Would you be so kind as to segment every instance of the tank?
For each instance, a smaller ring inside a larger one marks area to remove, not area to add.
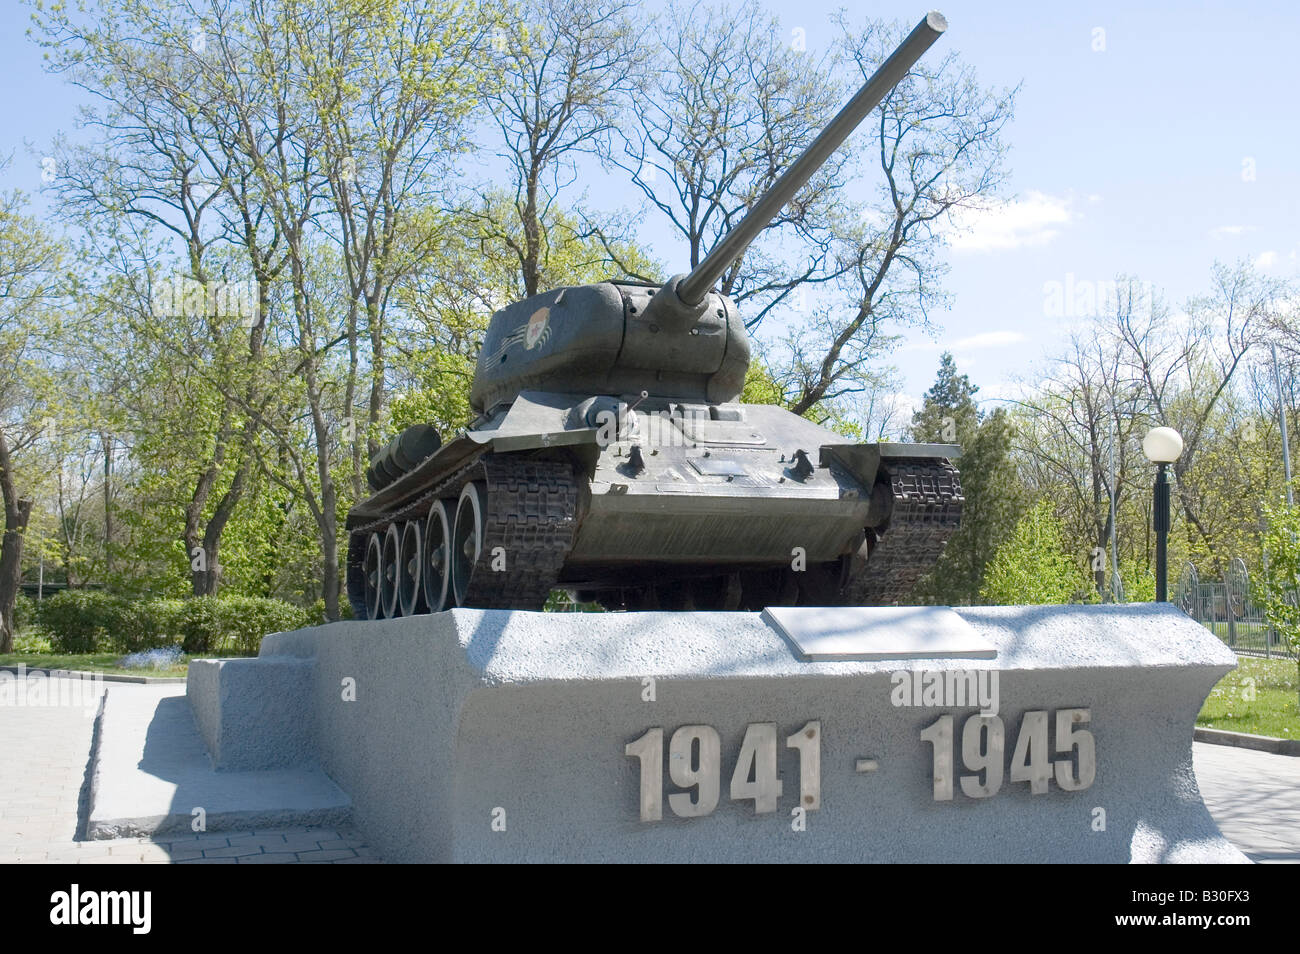
[[[739,403],[750,358],[748,335],[732,300],[712,290],[722,274],[947,27],[934,12],[920,23],[808,148],[695,269],[658,286],[616,281],[555,289],[509,305],[492,316],[478,357],[470,402],[478,417],[468,429],[443,442],[429,424],[406,430],[375,457],[367,474],[373,494],[348,513],[347,592],[357,618],[388,618],[466,607],[541,610],[554,588],[611,609],[756,610],[771,605],[889,605],[903,602],[958,527],[962,503],[955,444],[853,443],[781,407]]]

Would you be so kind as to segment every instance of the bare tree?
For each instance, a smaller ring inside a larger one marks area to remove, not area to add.
[[[972,69],[951,52],[933,65],[924,60],[915,66],[878,107],[872,129],[875,140],[871,153],[877,158],[875,197],[869,204],[839,218],[834,268],[838,296],[809,327],[795,331],[792,410],[800,414],[819,403],[859,389],[859,374],[878,355],[883,328],[928,323],[930,307],[943,296],[938,283],[945,270],[938,258],[950,212],[979,206],[994,195],[1004,180],[1002,129],[1013,114],[1015,89],[995,93],[980,87]],[[902,28],[873,20],[858,28],[840,14],[844,54],[862,80],[869,77],[902,38]],[[865,181],[869,174],[855,163],[853,178]]]
[[[1215,560],[1217,552],[1215,536],[1204,520],[1203,508],[1194,491],[1195,483],[1191,478],[1209,435],[1213,433],[1214,414],[1229,391],[1246,357],[1265,329],[1276,324],[1287,289],[1285,283],[1262,276],[1246,261],[1230,267],[1217,262],[1213,269],[1210,293],[1189,299],[1183,315],[1172,315],[1162,309],[1137,309],[1117,318],[1116,332],[1126,351],[1125,361],[1132,379],[1144,390],[1154,421],[1178,429],[1184,440],[1184,452],[1172,466],[1180,509],[1194,535]]]
[[[598,153],[622,117],[620,111],[646,59],[642,43],[643,29],[636,25],[638,6],[628,0],[543,0],[512,15],[495,35],[499,72],[485,77],[483,93],[500,136],[497,147],[510,168],[512,190],[507,194],[492,186],[479,186],[479,206],[471,211],[488,242],[506,252],[517,266],[524,296],[531,296],[566,278],[551,272],[547,252],[576,238],[572,215],[563,215],[557,199],[578,179],[578,157]]]
[[[663,15],[665,43],[637,94],[630,121],[620,129],[623,149],[611,158],[626,170],[652,206],[662,212],[687,245],[687,265],[693,269],[814,139],[840,99],[844,84],[832,74],[826,59],[792,48],[781,34],[778,23],[753,0],[737,7],[673,3]],[[766,230],[761,238],[722,275],[721,290],[738,302],[755,301],[746,322],[752,329],[799,284],[829,280],[833,236],[829,227],[841,183],[842,158],[836,157],[818,172]],[[798,248],[792,257],[786,244]]]
[[[1106,324],[1093,323],[1071,335],[1063,353],[1053,358],[1045,378],[1036,382],[1018,402],[1015,448],[1027,471],[1028,483],[1038,493],[1052,495],[1070,538],[1082,543],[1098,593],[1107,591],[1109,548],[1113,532],[1110,501],[1113,492],[1117,514],[1122,509],[1135,472],[1135,439],[1149,420],[1142,386],[1129,378],[1123,347]],[[1109,306],[1114,309],[1116,323],[1130,320],[1135,283],[1125,280]],[[1114,483],[1111,477],[1111,453],[1114,457]]]

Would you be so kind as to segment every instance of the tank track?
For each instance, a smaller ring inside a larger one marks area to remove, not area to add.
[[[895,605],[906,599],[920,578],[934,568],[947,542],[959,527],[963,502],[958,471],[946,460],[911,460],[886,465],[893,499],[892,510],[887,526],[878,530],[867,529],[869,556],[865,562],[855,559],[841,594],[843,605]]]
[[[481,608],[504,608],[541,609],[555,586],[576,534],[577,483],[572,465],[561,461],[533,461],[491,456],[484,459],[487,503],[481,556],[471,576],[465,605]],[[492,567],[494,551],[504,557],[504,569],[495,571]]]
[[[576,535],[577,525],[578,476],[570,462],[561,460],[538,460],[488,453],[476,458],[400,510],[351,531],[352,546],[362,540],[360,552],[364,554],[364,542],[372,532],[385,530],[389,524],[424,518],[436,498],[454,498],[468,482],[481,481],[486,489],[483,537],[479,559],[472,573],[464,605],[476,608],[541,609],[555,584]],[[505,569],[493,570],[494,552],[504,557]],[[349,567],[349,594],[352,573]]]

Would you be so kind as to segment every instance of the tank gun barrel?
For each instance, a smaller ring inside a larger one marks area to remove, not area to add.
[[[686,306],[697,306],[729,267],[864,119],[871,113],[947,28],[946,19],[939,12],[930,12],[842,109],[799,158],[754,205],[745,216],[687,276],[676,283],[676,295]]]

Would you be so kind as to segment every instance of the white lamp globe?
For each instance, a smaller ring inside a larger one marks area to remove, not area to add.
[[[1149,430],[1143,440],[1142,445],[1143,452],[1150,461],[1160,464],[1169,464],[1175,462],[1181,455],[1184,445],[1180,434],[1174,429],[1167,427],[1157,427]]]

